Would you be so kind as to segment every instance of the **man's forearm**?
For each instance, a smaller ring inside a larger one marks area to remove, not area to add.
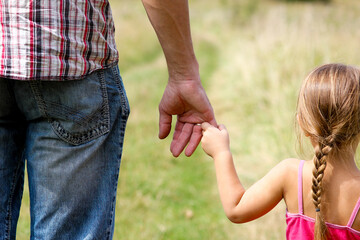
[[[166,58],[170,79],[175,80],[183,80],[198,79],[199,73],[198,64],[194,53],[191,36],[190,27],[188,5],[188,0],[142,0],[147,13],[152,25],[155,30]]]

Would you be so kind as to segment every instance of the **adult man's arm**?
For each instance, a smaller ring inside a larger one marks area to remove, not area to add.
[[[213,110],[201,83],[199,73],[199,66],[193,48],[190,29],[188,2],[187,0],[142,0],[148,16],[157,35],[166,58],[169,75],[169,80],[159,106],[160,119],[159,120],[159,138],[164,140],[169,134],[171,129],[172,115],[177,115],[177,120],[170,150],[175,157],[179,156],[187,145],[185,152],[186,156],[191,156],[200,142],[202,134],[201,127],[196,123],[208,122],[216,126],[216,121],[214,115]]]

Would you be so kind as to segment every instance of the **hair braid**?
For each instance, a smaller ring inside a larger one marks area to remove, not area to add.
[[[324,240],[328,239],[328,230],[324,220],[323,215],[321,211],[321,197],[323,190],[322,186],[322,182],[327,163],[327,155],[331,152],[333,143],[333,139],[328,138],[318,144],[315,148],[314,164],[312,184],[312,192],[313,202],[315,206],[316,214],[316,218],[314,230],[314,240]]]
[[[360,138],[360,69],[356,67],[340,64],[326,64],[315,69],[308,75],[303,84],[299,94],[297,112],[297,119],[303,133],[311,139],[312,143],[315,143],[315,155],[313,160],[314,164],[312,183],[312,197],[316,212],[314,235],[315,240],[325,240],[329,238],[328,231],[323,216],[326,212],[324,208],[324,191],[329,191],[324,184],[324,176],[327,163],[337,161],[338,157],[346,153],[355,143],[357,144]]]

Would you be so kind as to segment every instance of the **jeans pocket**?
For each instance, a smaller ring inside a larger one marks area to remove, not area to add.
[[[108,99],[104,74],[104,69],[91,74],[82,80],[77,80],[61,82],[39,81],[30,82],[31,87],[38,105],[39,109],[42,114],[51,124],[54,131],[59,138],[73,145],[79,145],[88,142],[109,132],[110,126],[110,119]]]

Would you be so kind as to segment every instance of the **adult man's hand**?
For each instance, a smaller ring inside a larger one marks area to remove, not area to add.
[[[212,108],[205,92],[201,84],[200,80],[184,80],[182,81],[169,81],[159,105],[159,111],[160,115],[159,124],[159,138],[162,139],[166,138],[170,133],[172,121],[172,115],[178,115],[172,142],[170,148],[171,152],[175,157],[179,156],[186,146],[185,155],[190,157],[200,142],[202,135],[201,126],[196,125],[203,122],[208,122],[216,126],[216,122]]]
[[[166,58],[169,75],[169,80],[162,99],[159,106],[160,117],[159,124],[159,138],[164,139],[170,134],[172,119],[172,115],[177,115],[177,120],[173,140],[170,147],[172,154],[176,157],[187,147],[185,152],[186,156],[191,156],[200,142],[202,134],[201,126],[195,125],[206,121],[216,126],[213,110],[202,86],[199,75],[199,68],[194,51],[191,36],[188,4],[188,0],[142,0],[147,13],[153,27],[156,33]]]

